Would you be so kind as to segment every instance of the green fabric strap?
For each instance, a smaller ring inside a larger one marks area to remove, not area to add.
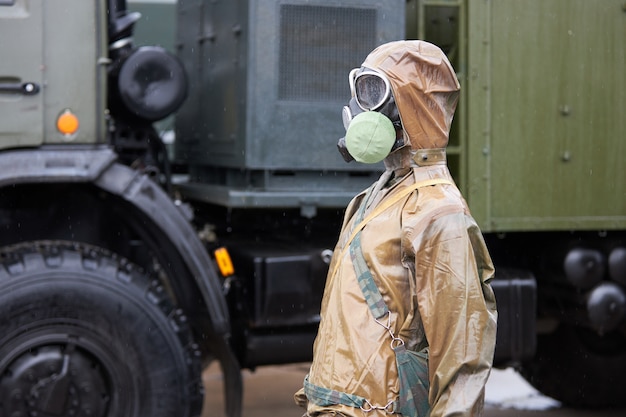
[[[397,409],[403,416],[412,417],[428,417],[430,413],[429,394],[428,348],[418,352],[407,350],[405,345],[399,345],[394,348],[400,390]]]
[[[307,374],[304,380],[303,386],[307,399],[318,406],[328,406],[336,404],[341,404],[357,408],[361,408],[365,402],[364,398],[353,394],[349,394],[326,388],[318,386],[309,382]]]
[[[378,320],[390,312],[376,284],[364,258],[361,248],[361,234],[359,231],[350,245],[350,253],[359,285],[365,299],[374,317]]]
[[[386,315],[389,311],[376,284],[364,258],[361,246],[361,229],[359,228],[351,241],[349,246],[350,254],[353,263],[359,286],[370,309],[374,317],[378,319]],[[365,210],[375,186],[371,186],[368,190],[363,200],[355,217],[355,224],[359,224],[363,221]]]

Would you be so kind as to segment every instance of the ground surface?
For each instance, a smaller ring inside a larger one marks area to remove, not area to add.
[[[626,417],[626,410],[574,410],[560,407],[559,403],[538,393],[511,369],[494,371],[486,388],[486,407],[484,417]],[[308,363],[279,366],[260,367],[254,372],[244,371],[244,400],[243,417],[301,417],[304,411],[293,403],[293,393],[301,387],[303,378],[308,369]],[[205,406],[201,417],[226,417],[223,409],[221,376],[214,366],[205,371],[203,375],[206,389]]]

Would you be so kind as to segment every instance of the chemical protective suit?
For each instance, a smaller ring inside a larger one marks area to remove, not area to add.
[[[445,152],[460,87],[452,66],[439,48],[423,41],[399,41],[380,46],[367,57],[359,71],[382,74],[390,88],[390,97],[400,116],[394,125],[396,133],[390,152],[384,158],[386,170],[376,184],[353,199],[347,208],[341,232],[330,267],[321,308],[321,321],[314,347],[314,358],[303,387],[295,396],[296,402],[307,408],[307,416],[361,416],[380,417],[394,414],[407,416],[482,416],[485,384],[491,368],[495,344],[497,315],[494,294],[489,284],[494,268],[480,231],[447,168]],[[408,393],[401,388],[395,347],[403,347],[420,357],[424,372],[409,370],[409,377],[417,376],[419,388],[410,387],[416,407],[413,412],[399,406]],[[366,299],[371,289],[361,278],[369,274],[388,309],[376,314]],[[353,155],[372,146],[368,138],[349,153],[358,160],[368,158]],[[359,74],[350,74],[354,105],[354,83]],[[357,120],[348,107],[348,125]],[[365,106],[358,104],[365,113],[376,113]],[[385,106],[379,103],[372,107],[380,112]],[[393,111],[385,111],[394,121]]]

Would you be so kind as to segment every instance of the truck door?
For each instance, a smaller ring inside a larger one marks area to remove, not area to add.
[[[2,120],[0,127],[0,149],[41,144],[43,140],[43,93],[42,89],[43,71],[43,9],[41,1],[14,0],[0,0],[0,113]]]

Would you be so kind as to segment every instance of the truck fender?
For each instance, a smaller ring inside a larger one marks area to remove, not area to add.
[[[226,410],[228,417],[240,417],[242,410],[242,395],[243,383],[237,360],[226,341],[229,331],[229,317],[226,303],[217,274],[205,249],[188,220],[165,192],[154,182],[147,177],[123,165],[115,163],[106,168],[94,182],[100,188],[125,199],[139,207],[171,240],[189,267],[201,292],[211,319],[214,331],[225,337],[217,337],[210,341],[212,350],[219,360],[224,374]]]
[[[146,176],[128,167],[115,162],[117,157],[110,148],[89,146],[84,148],[76,147],[70,149],[48,148],[8,151],[0,153],[0,187],[37,182],[55,183],[64,182],[91,182],[98,187],[131,203],[144,213],[171,241],[186,263],[198,286],[211,319],[214,333],[226,336],[230,330],[228,310],[217,274],[207,252],[183,212],[172,200],[161,187]]]

